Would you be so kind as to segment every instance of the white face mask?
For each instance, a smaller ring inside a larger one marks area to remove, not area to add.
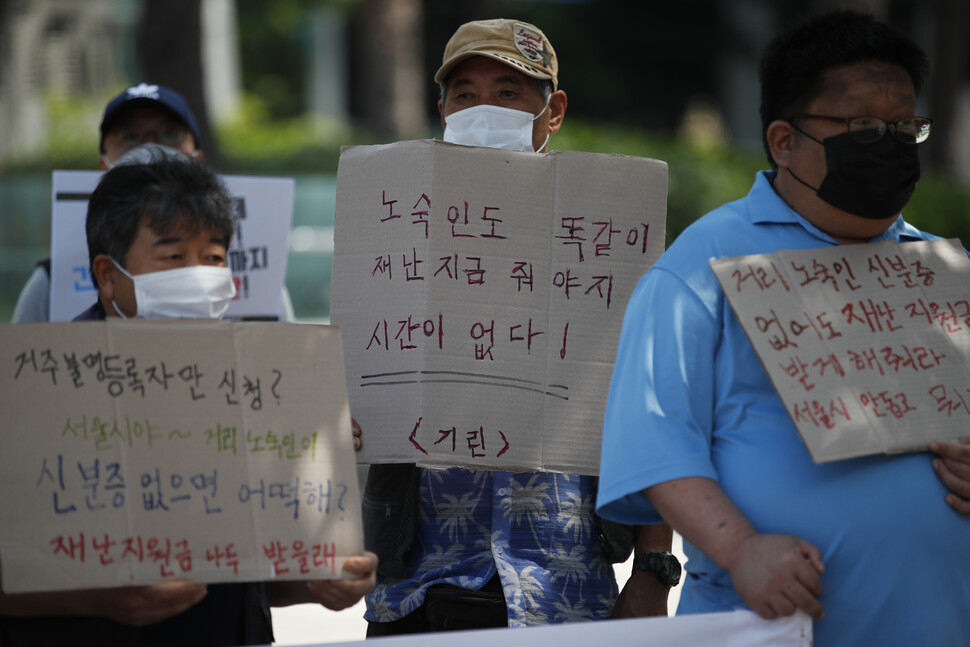
[[[137,318],[220,318],[228,307],[236,292],[230,269],[226,267],[199,265],[134,275],[130,274],[112,259],[118,269],[132,280],[134,284]],[[123,318],[127,318],[113,301],[114,310]]]
[[[548,100],[541,112],[534,116],[528,112],[493,105],[483,104],[457,111],[445,117],[444,141],[457,144],[510,150],[533,151],[533,122],[541,116],[548,107]],[[543,150],[548,140],[548,135],[539,150]]]

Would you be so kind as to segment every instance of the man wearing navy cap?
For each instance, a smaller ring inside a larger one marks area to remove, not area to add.
[[[116,96],[107,104],[100,127],[100,154],[99,163],[102,170],[107,170],[126,152],[144,143],[154,142],[176,149],[201,161],[204,156],[199,144],[199,131],[195,117],[184,98],[176,91],[160,85],[141,83],[125,90]],[[15,323],[46,322],[50,321],[50,258],[39,262],[20,293],[11,321]]]
[[[203,153],[199,146],[199,130],[194,116],[184,98],[178,93],[164,86],[142,83],[127,89],[112,99],[106,106],[100,129],[100,166],[105,171],[124,153],[144,143],[153,142],[179,150],[198,159],[203,160]]]
[[[157,143],[203,161],[204,155],[200,145],[199,129],[194,115],[185,99],[177,92],[164,86],[142,82],[128,88],[111,99],[106,106],[100,126],[100,168],[107,171],[127,152],[145,143]],[[46,322],[50,321],[50,258],[40,261],[20,293],[11,321],[15,323]],[[283,286],[281,297],[282,303],[281,320],[286,321],[296,320],[288,290]]]

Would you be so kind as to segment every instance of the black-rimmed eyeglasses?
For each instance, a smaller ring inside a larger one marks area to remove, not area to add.
[[[881,139],[888,128],[899,141],[910,144],[918,144],[927,140],[930,134],[933,120],[929,118],[916,116],[911,118],[892,121],[887,121],[877,117],[865,116],[849,118],[802,113],[790,116],[789,121],[796,119],[821,119],[845,124],[849,135],[855,141],[861,143],[874,143]]]

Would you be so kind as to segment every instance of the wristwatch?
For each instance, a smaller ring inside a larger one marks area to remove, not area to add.
[[[680,581],[682,569],[678,559],[671,552],[650,552],[638,554],[634,557],[632,566],[634,570],[640,570],[654,573],[661,582],[668,586],[676,586]]]

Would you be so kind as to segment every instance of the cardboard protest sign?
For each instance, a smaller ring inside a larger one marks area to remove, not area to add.
[[[901,243],[887,242],[797,250],[711,261],[711,266],[743,328],[816,463],[873,454],[924,450],[931,440],[947,440],[965,436],[970,422],[970,302],[970,261],[958,240]]]
[[[221,176],[229,191],[236,198],[239,220],[230,248],[228,259],[238,293],[224,316],[230,319],[277,319],[281,311],[281,292],[286,272],[289,230],[292,222],[294,195],[294,181],[289,178],[266,178],[235,176]],[[91,277],[85,228],[88,200],[103,173],[93,171],[54,171],[52,177],[52,220],[50,321],[70,321],[94,303],[97,297]]]
[[[625,305],[637,281],[664,250],[667,165],[651,159],[561,151],[547,155],[461,146],[426,140],[343,149],[338,172],[331,319],[342,327],[352,411],[367,436],[360,462],[413,462],[430,465],[597,474],[603,412]]]
[[[337,578],[345,557],[362,552],[362,531],[339,330],[330,326],[202,321],[111,321],[5,325],[0,332],[0,406],[5,413],[4,450],[0,455],[0,554],[3,590],[8,593],[156,583],[177,577],[205,582]]]

